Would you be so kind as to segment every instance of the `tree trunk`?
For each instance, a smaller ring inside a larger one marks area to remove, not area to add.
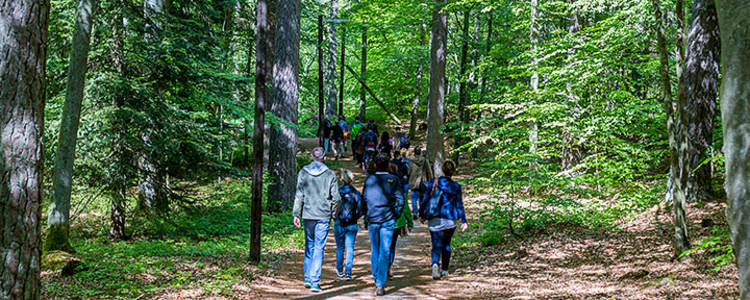
[[[489,14],[488,27],[488,31],[486,41],[486,49],[482,59],[483,61],[485,56],[486,57],[490,56],[491,51],[492,47],[493,25],[493,12],[491,11],[487,14]],[[486,103],[485,99],[487,92],[489,88],[487,84],[487,76],[483,75],[484,72],[480,73],[481,79],[479,80],[480,98],[481,103]],[[481,133],[480,131],[481,125],[480,127],[483,111],[481,109],[477,111],[476,121],[477,125],[475,128],[475,131],[478,137]],[[472,158],[478,158],[479,147],[472,149]]]
[[[538,6],[538,0],[531,0],[531,10],[530,17],[531,21],[530,26],[530,39],[532,52],[537,52],[536,51],[539,40],[539,31],[537,22]],[[529,139],[529,151],[532,157],[532,160],[529,164],[530,170],[535,171],[537,166],[536,161],[535,163],[538,141],[538,124],[534,117],[530,124]],[[533,69],[530,81],[530,86],[532,93],[532,106],[536,104],[536,97],[538,96],[539,82],[539,77],[537,68],[538,66],[538,62],[537,53],[532,54],[532,67]]]
[[[346,30],[342,28],[341,39],[341,49],[340,53],[341,57],[340,66],[341,64],[340,71],[339,87],[338,110],[338,116],[344,116],[344,80],[345,70],[344,66],[346,65],[345,61],[346,39]]]
[[[442,134],[441,129],[444,123],[444,112],[446,63],[447,41],[447,20],[443,10],[446,0],[437,0],[434,8],[431,27],[431,42],[429,78],[428,105],[427,149],[428,157],[433,163],[434,172],[436,177],[443,175],[442,169],[442,165],[444,158],[444,138]]]
[[[409,132],[408,136],[410,140],[414,140],[416,132],[417,126],[417,122],[419,111],[420,97],[422,84],[422,80],[423,68],[421,58],[418,62],[418,67],[417,71],[415,75],[415,92],[412,106],[410,126]],[[426,31],[424,25],[420,23],[419,28],[419,46],[424,46],[426,42]]]
[[[73,39],[73,48],[70,61],[65,104],[60,127],[59,144],[55,159],[55,167],[53,177],[53,200],[49,207],[46,240],[44,247],[44,251],[59,250],[70,252],[74,252],[69,240],[70,220],[70,199],[72,185],[75,153],[82,101],[85,85],[85,80],[92,25],[99,5],[98,0],[81,0],[78,4],[76,22]]]
[[[273,94],[273,89],[270,85],[273,83],[274,65],[274,43],[276,28],[276,14],[277,0],[266,0],[266,20],[267,24],[266,35],[266,81],[265,79],[266,86],[265,90],[266,94],[265,100],[265,112],[271,111]],[[270,154],[270,133],[271,127],[267,121],[264,126],[264,169],[265,171],[269,170]]]
[[[707,157],[706,151],[713,145],[713,132],[716,113],[716,105],[719,75],[720,43],[718,21],[716,15],[716,8],[713,1],[705,0],[695,0],[693,4],[690,30],[688,34],[688,45],[686,55],[685,80],[687,112],[689,117],[688,125],[689,147],[689,164],[688,199],[694,201],[705,198],[712,193],[711,182],[711,167],[709,163],[698,167]]]
[[[746,31],[750,23],[750,2],[742,0],[718,0],[717,5],[717,12],[721,35],[721,48],[722,84],[720,89],[726,175],[725,184],[728,206],[726,213],[731,232],[732,245],[739,273],[739,300],[750,300],[750,187],[750,166],[747,162],[750,148],[750,84],[750,37]]]
[[[43,140],[46,75],[46,53],[47,31],[50,3],[45,0],[17,0],[1,2],[0,7],[0,72],[0,155],[0,221],[3,227],[0,243],[2,266],[0,270],[0,299],[39,299],[41,294],[40,267],[42,245],[41,216],[43,173]]]
[[[579,140],[579,138],[574,136],[570,131],[564,130],[562,134],[563,138],[561,153],[561,171],[567,171],[573,169],[582,159],[582,155],[580,145],[577,145],[575,141]],[[572,83],[567,83],[568,103],[569,107],[568,111],[575,121],[578,119],[581,110],[578,106],[577,101],[577,97],[572,87]],[[580,8],[576,8],[575,12],[571,14],[570,19],[569,34],[572,35],[576,33],[580,30],[581,17],[580,12]],[[573,59],[574,52],[575,52],[572,46],[568,51],[568,61],[569,65]],[[575,3],[575,0],[571,0],[571,4]],[[572,175],[576,173],[571,172],[567,173]]]
[[[113,112],[110,117],[112,124],[112,130],[114,134],[113,149],[113,163],[115,171],[113,173],[109,188],[112,196],[111,203],[109,237],[114,240],[123,240],[127,238],[125,227],[126,218],[125,205],[127,193],[127,170],[130,166],[130,162],[128,148],[126,144],[128,127],[126,118],[121,112],[125,109],[125,96],[123,91],[118,90],[113,98]],[[124,19],[122,15],[121,8],[117,8],[113,22],[113,46],[112,61],[115,72],[124,78],[127,78],[125,67],[124,54]],[[114,3],[121,4],[120,0]]]
[[[337,110],[337,99],[336,70],[336,58],[337,32],[336,23],[330,21],[329,25],[328,36],[327,53],[326,78],[325,82],[326,86],[326,106],[325,115],[332,123],[336,122]],[[330,4],[331,8],[329,18],[333,20],[338,18],[338,0],[330,0]]]
[[[262,42],[256,43],[256,62],[254,120],[254,129],[253,140],[255,146],[253,150],[252,188],[251,211],[251,227],[249,256],[251,261],[259,262],[261,257],[261,234],[263,183],[264,145],[264,139],[266,88],[266,74],[267,70],[266,55],[267,51],[266,34],[268,26],[267,19],[267,11],[266,0],[259,0],[257,6],[257,39]]]
[[[459,126],[464,126],[464,124],[468,122],[466,114],[466,106],[468,103],[467,80],[466,76],[467,72],[467,65],[469,42],[468,44],[469,36],[470,10],[467,6],[464,11],[462,29],[462,42],[460,62],[460,76],[459,93],[458,116]],[[455,137],[455,148],[461,147],[465,140],[461,134]],[[454,161],[458,162],[460,158],[460,153],[458,150],[454,150]]]
[[[367,77],[366,73],[367,61],[367,27],[363,27],[362,30],[361,63],[361,71],[360,75],[362,80],[366,83],[366,79]],[[361,87],[360,94],[359,115],[362,122],[366,122],[366,92],[363,84]]]
[[[275,40],[275,48],[272,114],[294,126],[286,126],[282,124],[274,127],[271,132],[271,152],[270,173],[273,183],[269,189],[269,198],[282,201],[282,210],[287,211],[294,201],[297,173],[297,131],[296,127],[298,119],[299,54],[300,44],[300,0],[279,0],[277,8],[278,15]]]
[[[317,135],[320,147],[324,147],[325,139],[324,141],[325,109],[325,96],[326,98],[325,89],[325,82],[324,69],[325,67],[323,51],[324,27],[323,15],[318,15],[318,36],[317,45],[318,67],[318,130]]]
[[[674,135],[678,147],[677,151],[672,153],[671,158],[671,164],[676,176],[673,180],[673,206],[675,238],[675,257],[679,257],[681,254],[690,249],[689,236],[688,237],[686,214],[686,191],[689,169],[687,131],[687,118],[685,90],[683,73],[684,37],[684,12],[682,0],[677,0],[676,5],[677,26],[676,73],[678,81],[677,94],[677,103],[675,121],[676,123]]]

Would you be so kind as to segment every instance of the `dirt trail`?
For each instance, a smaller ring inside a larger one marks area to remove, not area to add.
[[[278,261],[275,267],[275,276],[262,278],[253,288],[267,299],[365,299],[374,298],[375,287],[371,272],[370,256],[371,248],[367,231],[363,227],[362,220],[360,220],[360,230],[356,237],[353,271],[353,280],[348,281],[338,278],[335,272],[336,246],[333,236],[333,228],[330,228],[324,256],[324,263],[321,280],[322,293],[314,294],[302,286],[303,278],[303,250],[297,250],[288,258]],[[476,283],[477,279],[463,276],[459,262],[452,261],[451,274],[440,280],[433,280],[430,271],[430,238],[428,228],[417,221],[414,230],[409,236],[399,238],[394,265],[392,271],[393,275],[386,285],[386,296],[377,299],[441,299],[472,298],[472,292],[469,285]],[[356,167],[349,152],[349,157],[340,160],[342,166],[354,172],[357,179],[354,186],[361,190],[365,174]],[[301,148],[310,149],[316,146],[317,140],[304,138],[300,143]]]

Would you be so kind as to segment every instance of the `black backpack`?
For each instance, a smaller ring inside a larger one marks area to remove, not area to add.
[[[405,134],[401,134],[400,139],[400,148],[404,148],[406,149],[410,148],[410,142],[408,138]]]
[[[339,214],[339,218],[340,222],[347,224],[352,224],[356,223],[359,218],[359,214],[355,192],[352,192],[341,194],[341,205]]]

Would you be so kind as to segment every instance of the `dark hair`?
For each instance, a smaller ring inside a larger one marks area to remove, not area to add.
[[[394,158],[398,159],[399,158],[402,156],[400,152],[398,151],[394,151]]]
[[[358,117],[357,115],[355,118],[356,121],[359,121],[360,119],[359,115]]]
[[[401,126],[397,126],[395,129],[395,130],[399,131],[403,128]]]
[[[369,121],[370,123],[374,123],[374,119],[372,118],[370,118]]]
[[[390,174],[398,176],[398,167],[394,164],[390,163],[388,166],[388,171]]]
[[[390,163],[390,158],[388,154],[386,153],[379,153],[375,158],[376,169],[377,171],[386,172],[388,171],[388,167]]]
[[[456,174],[456,169],[457,167],[455,162],[451,160],[448,160],[444,161],[442,166],[442,170],[445,175],[445,176],[450,177]]]
[[[416,148],[415,146],[414,152],[415,156],[417,156],[421,155],[422,150],[421,146],[417,146]]]
[[[345,119],[343,115],[341,115],[340,117],[339,115],[339,120],[344,120]]]
[[[381,141],[391,140],[390,139],[390,135],[387,131],[383,131],[382,135],[381,136]]]

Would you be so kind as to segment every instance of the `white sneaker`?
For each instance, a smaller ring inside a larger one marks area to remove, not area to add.
[[[433,264],[432,267],[432,276],[434,280],[440,279],[441,275],[439,271],[439,268],[437,264]]]
[[[449,272],[445,270],[441,270],[440,273],[441,277],[444,277],[448,275],[449,273]]]

